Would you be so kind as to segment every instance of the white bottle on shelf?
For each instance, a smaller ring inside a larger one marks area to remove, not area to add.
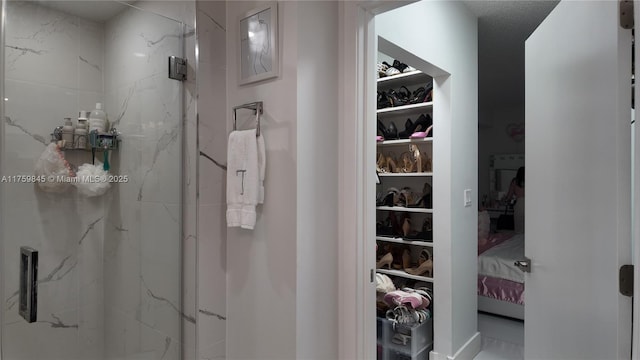
[[[79,113],[77,126],[76,127],[74,138],[74,143],[77,149],[85,149],[87,142],[87,136],[88,132],[87,128],[88,114],[86,111],[80,111]]]
[[[89,132],[96,129],[100,133],[105,133],[107,129],[106,130],[107,122],[106,113],[102,109],[102,103],[96,103],[96,108],[90,113],[89,118]]]
[[[71,120],[71,118],[64,118],[65,122],[64,121],[64,125],[62,128],[62,139],[66,145],[63,145],[67,148],[73,148],[74,140],[74,129],[73,124]]]

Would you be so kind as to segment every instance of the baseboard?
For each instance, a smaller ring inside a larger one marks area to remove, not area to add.
[[[479,332],[477,332],[452,356],[438,353],[434,351],[431,351],[429,356],[430,360],[471,360],[480,352],[481,348],[481,337]]]

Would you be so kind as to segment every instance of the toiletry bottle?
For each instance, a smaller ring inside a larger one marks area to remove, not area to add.
[[[74,140],[74,128],[72,123],[71,118],[64,118],[65,121],[62,130],[62,139],[65,144],[66,149],[67,148],[73,148]]]
[[[87,142],[87,137],[88,129],[87,131],[88,112],[84,111],[79,111],[78,121],[74,136],[74,143],[78,149],[85,149]]]
[[[100,133],[106,132],[106,113],[102,109],[102,103],[96,103],[96,108],[90,113],[89,118],[89,131],[96,130]]]

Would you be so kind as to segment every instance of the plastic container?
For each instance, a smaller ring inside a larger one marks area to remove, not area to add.
[[[396,325],[395,330],[391,321],[379,317],[376,322],[382,326],[382,341],[378,340],[378,344],[383,346],[384,352],[383,359],[396,360],[404,359],[417,360],[428,359],[430,350],[433,344],[433,319],[429,319],[422,323],[412,327],[401,325]],[[395,336],[399,334],[404,336]]]
[[[108,130],[106,129],[107,125],[107,118],[106,114],[102,109],[102,103],[96,103],[96,108],[90,113],[88,121],[89,121],[89,131],[96,130],[100,133],[104,133]]]
[[[73,124],[71,120],[71,118],[64,118],[64,125],[62,128],[62,140],[64,141],[66,149],[67,148],[73,148],[74,140],[74,129]]]
[[[87,143],[88,125],[87,127],[88,117],[89,113],[85,111],[80,111],[79,114],[74,136],[74,143],[77,149],[84,149],[87,147]]]

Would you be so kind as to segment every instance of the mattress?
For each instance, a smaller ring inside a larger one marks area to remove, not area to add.
[[[478,256],[478,275],[481,276],[497,278],[519,283],[524,283],[524,273],[513,263],[517,260],[523,259],[524,255],[524,234],[515,234],[510,238],[495,246],[485,251]]]
[[[514,265],[514,262],[523,258],[524,254],[524,237],[522,234],[504,233],[502,234],[492,234],[488,241],[479,246],[477,291],[478,295],[519,305],[524,305],[524,273]]]

